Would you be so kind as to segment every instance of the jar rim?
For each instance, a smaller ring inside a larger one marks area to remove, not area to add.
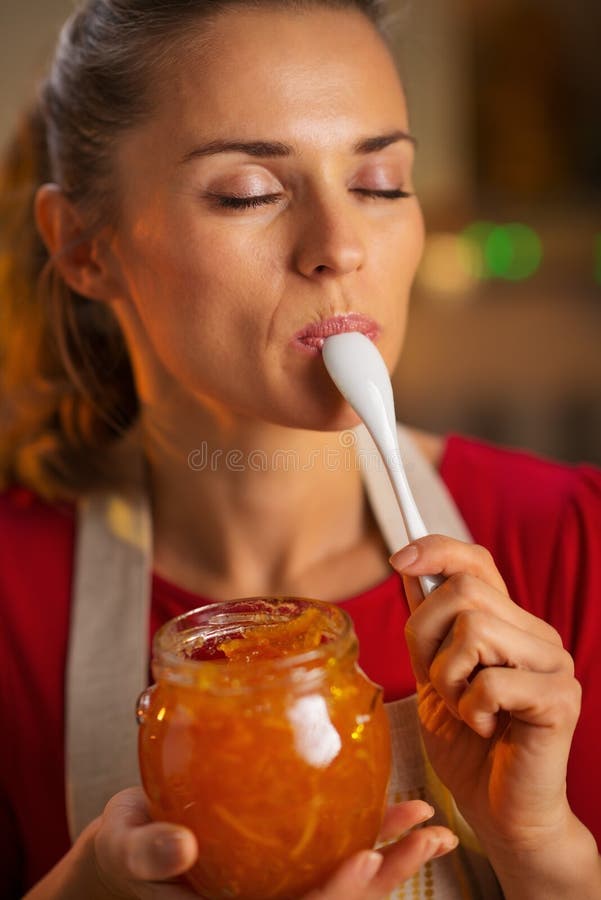
[[[171,619],[158,629],[152,642],[154,677],[177,674],[177,680],[186,680],[186,672],[192,679],[201,672],[224,676],[232,683],[249,670],[249,663],[245,660],[229,660],[225,666],[223,659],[195,659],[185,655],[183,650],[200,646],[201,630],[213,629],[213,634],[221,631],[226,639],[228,632],[246,624],[265,624],[255,620],[258,614],[279,610],[280,616],[291,612],[290,621],[307,608],[319,608],[332,624],[331,639],[314,648],[267,659],[252,660],[252,668],[255,676],[260,677],[268,674],[280,676],[309,667],[315,667],[331,658],[339,660],[358,645],[351,616],[338,605],[305,597],[276,595],[261,595],[205,604]]]

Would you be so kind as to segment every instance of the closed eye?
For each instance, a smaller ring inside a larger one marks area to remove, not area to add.
[[[251,196],[221,195],[212,194],[210,196],[215,202],[217,206],[228,209],[242,209],[253,208],[274,203],[278,201],[282,195],[278,193],[273,194]]]
[[[409,192],[400,189],[378,190],[373,189],[355,188],[352,192],[371,198],[378,198],[394,200],[397,199],[408,198],[413,195]]]
[[[221,208],[239,210],[254,208],[276,203],[283,195],[279,193],[265,195],[245,196],[209,194],[210,199],[214,201],[217,206]],[[399,189],[377,189],[353,188],[351,192],[367,198],[376,199],[396,200],[411,197],[412,193]]]

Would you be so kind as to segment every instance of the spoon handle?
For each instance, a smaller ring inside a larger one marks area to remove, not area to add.
[[[418,578],[424,598],[437,588],[444,582],[444,578],[439,575],[420,575]]]
[[[330,336],[325,341],[322,351],[323,361],[330,376],[344,397],[362,420],[378,449],[386,467],[403,519],[409,540],[414,541],[428,534],[414,499],[405,474],[397,437],[393,392],[387,367],[376,346],[366,335],[351,331]],[[421,588],[425,597],[445,580],[437,575],[419,576]]]
[[[393,439],[387,452],[381,447],[379,448],[387,470],[398,503],[409,540],[413,541],[430,534],[424,523],[410,488],[400,454],[398,443]],[[422,575],[418,578],[424,598],[444,582],[444,577],[440,575]]]

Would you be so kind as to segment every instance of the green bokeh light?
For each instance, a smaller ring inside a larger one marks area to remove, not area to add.
[[[512,223],[505,225],[499,225],[489,222],[482,221],[473,223],[461,232],[460,238],[471,245],[475,269],[471,274],[481,279],[498,278],[514,281],[524,280],[534,275],[541,265],[543,254],[542,242],[534,230],[528,226],[521,223]]]
[[[544,254],[542,241],[540,237],[532,228],[519,223],[508,226],[515,250],[514,262],[507,277],[515,279],[525,279],[530,277],[538,271],[542,263]]]
[[[487,266],[492,275],[502,278],[506,277],[512,266],[515,252],[508,228],[503,226],[498,226],[492,230],[489,236],[484,249]]]

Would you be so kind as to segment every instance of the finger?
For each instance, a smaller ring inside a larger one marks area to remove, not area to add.
[[[403,574],[402,578],[405,590],[405,594],[410,611],[416,611],[424,600],[424,595],[418,578]]]
[[[135,896],[140,900],[198,900],[198,894],[190,888],[184,886],[162,881],[146,881],[142,882],[138,882],[135,889]]]
[[[399,573],[415,576],[428,574],[433,575],[441,575],[445,578],[458,573],[468,573],[476,577],[501,593],[508,594],[507,588],[495,564],[493,557],[487,549],[480,545],[464,542],[442,535],[428,535],[413,542],[391,556],[390,563]]]
[[[477,669],[481,667],[504,667],[546,673],[562,672],[571,677],[574,671],[573,660],[565,650],[501,619],[495,618],[480,610],[464,610],[457,616],[450,630],[431,663],[428,672],[429,679],[438,694],[452,711],[458,714],[459,700],[468,687]]]
[[[198,900],[199,895],[192,889],[181,885],[154,881],[156,882],[140,882],[136,889],[136,897],[140,900]]]
[[[303,900],[365,900],[367,888],[384,862],[383,856],[375,851],[362,851],[349,859],[340,867],[329,881],[325,887],[312,891],[303,898]]]
[[[437,652],[451,631],[458,616],[468,610],[479,610],[490,618],[492,623],[503,621],[557,647],[562,648],[562,639],[552,626],[513,603],[509,597],[472,575],[461,573],[450,577],[435,591],[423,600],[410,616],[406,624],[405,634],[416,678],[420,684],[427,679],[430,666]]]
[[[553,627],[524,610],[511,600],[504,582],[489,551],[480,545],[470,544],[440,535],[429,535],[412,543],[390,558],[396,570],[402,573],[407,589],[407,599],[413,612],[424,600],[416,577],[422,574],[443,574],[446,580],[434,593],[440,597],[452,588],[460,595],[476,603],[483,584],[491,588],[494,593],[488,593],[489,598],[496,597],[500,616],[520,626],[534,630],[542,637],[561,645],[561,638]],[[414,547],[418,555],[416,561],[410,565],[403,564],[403,554]]]
[[[387,896],[401,884],[414,876],[425,863],[432,859],[443,855],[455,849],[459,840],[453,832],[442,826],[429,826],[412,831],[396,844],[390,845],[382,850],[384,861],[370,886],[369,900],[378,900]]]
[[[141,788],[131,788],[119,793],[107,804],[96,837],[96,854],[101,870],[107,873],[111,880],[129,880],[146,881],[165,880],[181,874],[193,865],[197,856],[197,844],[194,836],[189,830],[173,824],[161,822],[152,822],[148,813],[147,801]]]
[[[390,806],[386,811],[380,832],[379,839],[383,842],[400,839],[398,838],[412,828],[427,821],[434,815],[435,811],[431,805],[421,800],[411,800]]]
[[[440,825],[414,831],[397,843],[386,848],[380,853],[372,851],[364,851],[354,856],[343,864],[326,886],[305,896],[302,900],[381,900],[402,883],[413,876],[428,860],[448,852],[457,846],[458,840],[452,832]]]
[[[536,729],[539,746],[547,739],[555,743],[558,733],[563,733],[568,748],[580,712],[581,690],[577,681],[563,673],[551,674],[519,671],[514,669],[491,667],[479,672],[462,695],[457,706],[460,718],[482,737],[490,738],[496,730],[499,715],[502,711],[512,714],[512,730],[516,730],[520,724]]]

